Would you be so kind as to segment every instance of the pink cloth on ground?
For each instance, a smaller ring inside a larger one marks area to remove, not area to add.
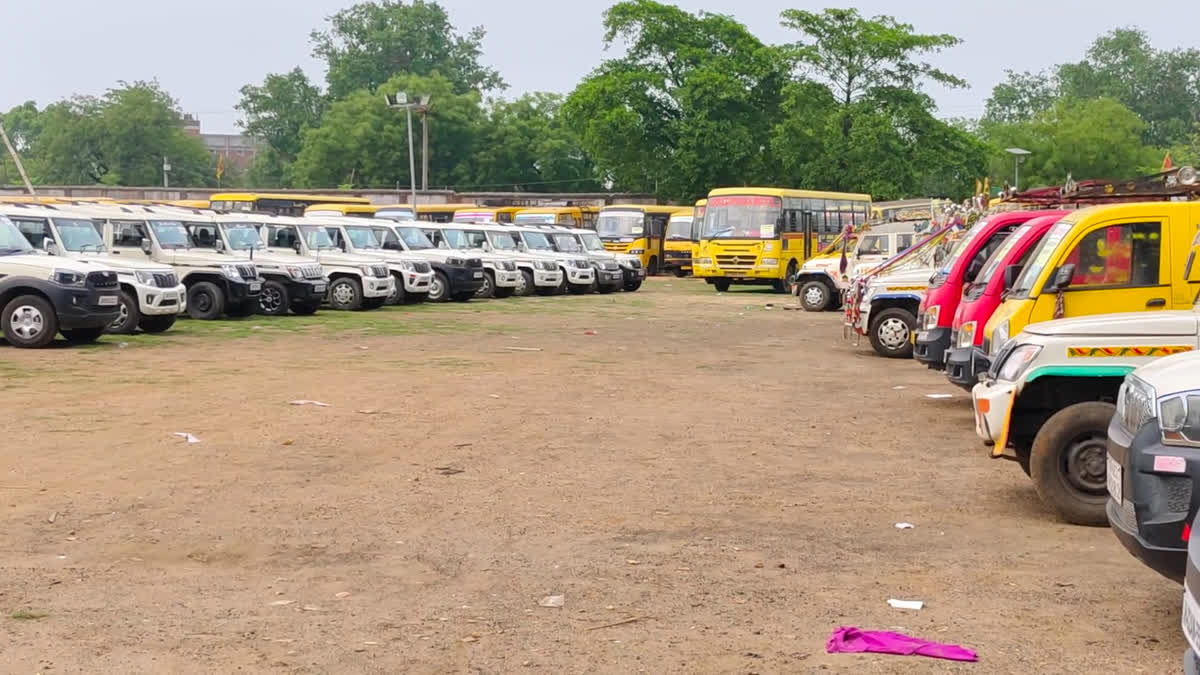
[[[975,651],[956,645],[938,643],[893,632],[879,631],[864,631],[854,627],[840,627],[833,632],[827,644],[827,653],[857,653],[866,652],[905,655],[917,655],[959,661],[977,661],[978,657]]]

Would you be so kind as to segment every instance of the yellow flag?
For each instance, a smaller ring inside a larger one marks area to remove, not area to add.
[[[219,181],[224,174],[225,168],[224,164],[225,160],[225,156],[223,152],[219,157],[216,169],[216,177]]]

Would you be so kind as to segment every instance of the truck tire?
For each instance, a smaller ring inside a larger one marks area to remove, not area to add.
[[[831,301],[832,292],[827,284],[822,281],[808,281],[801,286],[799,292],[799,298],[801,306],[805,311],[812,312],[822,312],[827,310]]]
[[[435,270],[433,278],[431,281],[430,290],[428,296],[428,301],[437,303],[446,302],[450,299],[449,284],[448,279],[443,272]]]
[[[15,298],[6,304],[0,317],[0,331],[11,346],[23,348],[41,348],[50,344],[58,332],[58,320],[53,306],[44,298],[34,295],[23,295]]]
[[[284,284],[276,280],[268,280],[264,282],[258,301],[260,312],[265,315],[274,316],[287,315],[290,305],[290,299],[288,291]]]
[[[107,326],[94,327],[73,329],[68,330],[64,328],[61,332],[70,344],[75,345],[82,345],[94,343],[101,336],[106,332]]]
[[[731,285],[731,281],[727,279],[717,279],[712,282],[714,286],[718,292],[727,292]]]
[[[224,292],[213,282],[201,281],[192,285],[187,292],[187,311],[191,318],[201,320],[213,320],[219,318],[225,311],[225,299]]]
[[[139,328],[144,332],[150,334],[158,334],[166,331],[172,327],[177,319],[177,315],[172,314],[170,315],[157,315],[143,316],[139,323]]]
[[[338,277],[331,282],[328,293],[328,302],[333,309],[342,310],[357,310],[361,308],[363,303],[363,298],[361,282],[353,277]]]
[[[121,290],[118,295],[118,303],[121,311],[118,317],[108,328],[108,332],[114,334],[132,334],[139,326],[141,315],[137,297],[125,290]]]
[[[526,297],[534,294],[536,290],[535,279],[532,271],[522,269],[521,273],[523,280],[523,285],[519,286],[516,291],[516,295],[520,297]]]
[[[910,337],[916,323],[916,318],[912,313],[905,309],[897,307],[882,310],[870,320],[869,336],[872,346],[878,354],[885,357],[903,359],[912,357],[913,347]]]
[[[1042,426],[1033,442],[1030,458],[1031,477],[1038,496],[1067,522],[1082,525],[1105,525],[1107,521],[1105,508],[1108,497],[1106,485],[1107,429],[1115,411],[1113,403],[1088,401],[1069,406],[1052,415]]]

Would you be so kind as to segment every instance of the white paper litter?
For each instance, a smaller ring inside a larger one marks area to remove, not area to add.
[[[906,387],[902,385],[898,385],[893,387],[893,390],[902,390],[906,389]]]
[[[926,397],[932,399],[947,399],[952,398],[952,394],[937,393],[939,394],[926,394]]]
[[[319,401],[311,400],[295,400],[290,402],[291,405],[301,406],[304,405],[312,405],[318,407],[331,407],[330,404],[324,403]]]
[[[538,603],[541,607],[560,608],[564,606],[565,602],[565,595],[551,595],[543,597]]]
[[[913,524],[906,522],[899,522],[894,525],[898,529],[912,529],[915,527]]]
[[[906,600],[888,599],[887,602],[892,608],[918,610],[922,609],[923,605],[923,601],[914,601]]]
[[[542,348],[530,347],[508,346],[504,348],[511,351],[538,352],[543,351]]]
[[[200,439],[189,433],[185,432],[174,432],[173,435],[185,439],[188,444],[200,443]]]

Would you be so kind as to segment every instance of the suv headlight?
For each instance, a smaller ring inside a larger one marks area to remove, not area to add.
[[[1008,321],[1004,321],[995,328],[990,339],[990,349],[992,355],[999,353],[1004,346],[1010,339],[1009,332],[1010,325]]]
[[[1025,344],[1017,347],[1010,352],[998,372],[998,379],[1015,382],[1042,350],[1043,346],[1034,344]]]
[[[52,282],[66,286],[84,286],[86,282],[86,273],[62,269],[54,269],[49,277]]]
[[[221,265],[222,273],[229,279],[237,281],[241,281],[241,276],[236,265]]]
[[[415,268],[411,261],[399,261],[397,264],[401,270],[413,272]]]
[[[139,284],[146,285],[155,285],[155,280],[154,273],[147,271],[135,271],[134,274],[136,280]]]
[[[940,305],[934,305],[927,308],[924,315],[924,320],[922,326],[922,330],[929,330],[937,327],[940,311]]]
[[[1157,412],[1155,405],[1156,391],[1152,386],[1134,375],[1128,375],[1120,388],[1116,403],[1116,417],[1121,420],[1122,426],[1132,434],[1136,434],[1142,426],[1154,418]]]
[[[1200,389],[1169,395],[1158,400],[1158,415],[1164,445],[1200,445]]]
[[[965,322],[958,330],[958,333],[956,346],[959,348],[965,348],[973,346],[975,339],[976,330],[978,325],[976,321]]]
[[[462,258],[456,257],[447,257],[446,260],[446,264],[452,266],[462,266],[466,264],[466,260]]]
[[[302,268],[298,266],[289,266],[284,267],[290,277],[299,280],[304,278],[304,272]]]
[[[372,266],[368,265],[363,265],[365,266],[361,266],[360,270],[364,277],[374,277],[374,271]]]

